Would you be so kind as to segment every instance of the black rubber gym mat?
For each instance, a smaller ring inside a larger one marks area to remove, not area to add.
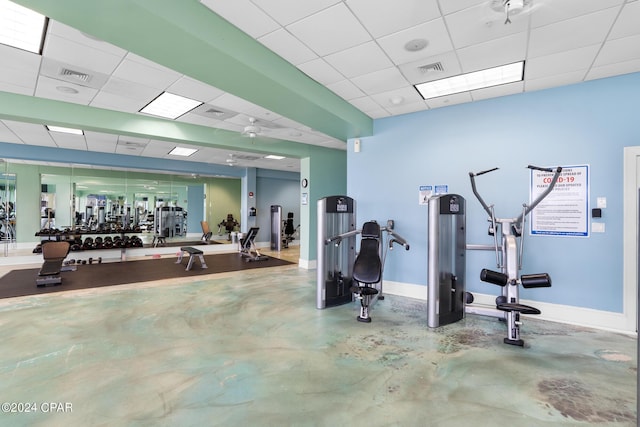
[[[249,262],[238,253],[204,255],[208,269],[201,269],[199,259],[195,258],[191,271],[184,271],[189,257],[184,257],[181,264],[176,264],[177,257],[170,257],[147,260],[76,265],[76,271],[66,271],[61,273],[62,283],[56,286],[36,287],[36,280],[40,268],[17,270],[13,270],[0,278],[0,299],[23,296],[109,286],[174,278],[195,276],[251,269],[289,265],[293,263],[269,256],[266,260]]]

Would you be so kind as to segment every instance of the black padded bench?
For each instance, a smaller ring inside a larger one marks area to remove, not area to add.
[[[36,279],[36,283],[38,287],[43,287],[49,285],[61,285],[62,279],[60,275],[64,259],[68,255],[70,248],[70,243],[67,241],[42,241],[42,251],[44,262],[40,270]]]
[[[183,255],[188,252],[189,258],[187,266],[185,271],[189,271],[192,267],[194,259],[194,257],[198,257],[202,268],[204,269],[208,268],[205,262],[203,255],[203,251],[192,247],[180,247],[180,254],[176,263],[178,264],[182,263]]]

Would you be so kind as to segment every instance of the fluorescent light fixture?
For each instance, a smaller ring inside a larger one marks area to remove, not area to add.
[[[414,85],[424,99],[429,99],[474,90],[515,82],[523,80],[524,72],[524,61],[519,62],[487,69],[442,79]]]
[[[182,156],[188,157],[198,151],[197,149],[188,148],[182,147],[176,147],[168,153],[169,155]]]
[[[0,43],[38,54],[41,53],[46,26],[47,21],[46,17],[27,8],[7,0],[0,0]]]
[[[268,155],[264,157],[267,159],[269,159],[280,160],[284,159],[287,157],[275,155]]]
[[[164,92],[140,110],[141,113],[153,115],[170,119],[175,119],[204,103],[202,102],[167,92]]]
[[[45,125],[46,129],[51,132],[55,132],[72,134],[77,135],[84,135],[84,134],[83,130],[72,128],[71,128],[56,126]]]

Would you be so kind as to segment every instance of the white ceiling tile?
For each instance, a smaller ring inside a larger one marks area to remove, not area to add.
[[[388,117],[392,116],[391,115],[388,111],[382,108],[379,108],[379,109],[367,111],[366,114],[373,119],[378,119]]]
[[[0,121],[0,141],[10,143],[21,143],[25,142],[21,140],[17,135],[12,132],[6,124],[2,121]]]
[[[635,60],[627,61],[624,62],[606,65],[597,67],[593,67],[589,72],[585,78],[585,80],[590,80],[609,77],[625,74],[638,72],[640,69],[640,59]]]
[[[458,50],[458,57],[462,66],[462,71],[466,73],[493,67],[500,65],[504,65],[524,60],[526,56],[528,36],[527,32],[521,32],[515,34],[466,47]]]
[[[533,79],[550,76],[556,74],[564,74],[570,72],[581,70],[587,70],[594,60],[599,50],[600,45],[593,45],[578,49],[530,59],[526,63],[526,67],[525,74],[527,79]]]
[[[210,101],[209,100],[209,104],[223,108],[230,111],[240,112],[255,108],[255,104],[252,103],[234,95],[225,92],[224,94]]]
[[[182,76],[167,88],[167,91],[179,95],[200,100],[205,103],[220,96],[225,93],[221,90],[186,76]]]
[[[640,24],[640,1],[634,1],[629,3],[625,3],[621,13],[618,17],[608,37],[609,40],[634,35],[638,33],[638,27]]]
[[[384,108],[394,115],[406,114],[425,110],[428,106],[423,99],[423,101],[420,101],[412,103],[408,103],[395,106],[388,106]]]
[[[416,62],[404,64],[399,67],[403,74],[411,84],[416,84],[441,79],[462,73],[457,55],[453,50],[444,54],[422,59]]]
[[[118,136],[113,134],[107,134],[96,132],[89,131],[85,131],[85,137],[87,145],[87,149],[91,151],[114,153],[117,145]]]
[[[102,92],[134,100],[143,103],[143,106],[150,102],[158,96],[159,96],[162,90],[157,88],[151,87],[115,77],[111,77],[108,81],[102,88]]]
[[[489,7],[489,3],[485,0],[438,0],[441,10],[444,15],[450,14],[458,11],[472,7],[478,6],[479,4],[483,4]]]
[[[312,51],[303,43],[296,38],[283,28],[276,30],[257,39],[268,48],[292,64],[297,65],[317,58],[317,55]]]
[[[469,92],[464,92],[447,96],[429,99],[425,101],[429,108],[438,108],[460,104],[474,101]]]
[[[356,77],[351,80],[355,84],[368,95],[380,93],[401,88],[407,85],[407,81],[397,68],[389,68],[387,69]]]
[[[334,68],[327,63],[324,59],[319,58],[299,65],[298,68],[311,78],[324,85],[337,82],[341,80],[345,77]]]
[[[391,112],[395,108],[401,107],[403,105],[407,105],[414,104],[418,102],[423,102],[424,100],[417,90],[412,87],[405,87],[398,89],[384,92],[373,95],[371,97],[376,103]]]
[[[214,127],[218,127],[223,121],[213,119],[202,115],[195,114],[191,111],[183,115],[176,119],[177,121],[182,122],[205,126]]]
[[[554,74],[549,76],[538,78],[533,78],[525,80],[525,88],[527,92],[535,91],[578,83],[582,82],[585,76],[585,70],[580,70],[561,74]]]
[[[268,15],[249,0],[220,1],[214,0],[200,0],[202,4],[224,18],[229,22],[254,38],[256,38],[275,30],[279,27],[278,23],[271,19]]]
[[[453,50],[453,46],[450,39],[446,28],[442,19],[436,19],[431,21],[415,26],[381,38],[377,41],[380,45],[396,65],[417,61],[422,57],[432,56]],[[416,52],[406,50],[404,47],[408,42],[416,39],[425,39],[429,42],[426,48]]]
[[[55,143],[46,129],[44,125],[27,123],[10,120],[4,120],[5,125],[19,138],[23,141],[28,142],[29,145],[56,147]]]
[[[342,1],[343,0],[317,0],[311,1],[289,0],[280,0],[276,1],[270,0],[252,0],[252,2],[264,11],[281,25],[285,26],[306,17],[323,10]]]
[[[179,79],[182,75],[174,71],[165,69],[163,70],[156,67],[149,66],[138,61],[134,60],[127,56],[120,64],[112,74],[115,78],[155,88],[160,91],[164,90]]]
[[[534,5],[534,9],[531,15],[531,23],[533,28],[550,24],[600,10],[621,5],[624,0],[545,0],[541,2],[537,0],[533,0]]]
[[[375,42],[371,41],[327,56],[324,59],[337,70],[345,76],[349,78],[361,75],[391,67],[394,65]]]
[[[291,33],[299,39],[320,56],[323,56],[361,44],[372,39],[370,35],[347,8],[342,2],[329,8],[294,23],[286,27]],[[319,28],[330,28],[330,31],[318,31]]]
[[[0,81],[0,91],[2,91],[19,94],[23,95],[34,96],[34,88],[27,87],[20,85],[16,85],[11,83]]]
[[[30,89],[32,94],[35,87],[41,56],[19,49],[10,47],[0,43],[0,56],[3,64],[0,68],[0,81],[6,84],[18,86]]]
[[[115,110],[131,113],[136,113],[152,100],[154,95],[152,95],[144,99],[134,99],[121,95],[112,93],[102,90],[95,96],[89,105],[93,107]],[[157,93],[153,91],[153,94]]]
[[[613,40],[605,42],[593,65],[597,66],[628,61],[636,59],[640,59],[640,34],[632,36]]]
[[[343,80],[339,82],[327,85],[328,88],[338,95],[347,100],[358,98],[364,96],[364,93],[355,85],[351,81],[347,80]]]
[[[354,99],[351,99],[349,102],[357,108],[362,111],[366,113],[370,111],[376,110],[381,108],[379,104],[374,101],[371,97],[367,96],[358,98]]]
[[[122,56],[104,52],[74,41],[57,36],[54,34],[50,34],[45,39],[43,51],[43,56],[65,63],[85,68],[85,69],[98,71],[109,75],[119,64],[122,60]]]
[[[50,135],[53,139],[58,147],[61,148],[80,150],[87,151],[87,145],[85,140],[84,135],[76,135],[64,133],[56,132],[50,132]]]
[[[358,17],[360,21],[375,38],[396,32],[439,17],[440,13],[437,3],[435,1],[413,0],[396,0],[392,1],[384,0],[346,0],[346,4]]]
[[[528,17],[525,15],[517,15],[511,19],[512,24],[505,24],[504,14],[494,12],[485,1],[480,4],[445,16],[445,23],[449,31],[455,48],[461,48],[495,39],[504,37],[524,31],[528,30]]]
[[[524,89],[524,82],[516,82],[514,83],[507,84],[471,91],[471,95],[474,100],[480,100],[493,98],[515,94],[522,93]]]
[[[602,42],[609,30],[618,12],[618,8],[611,8],[592,13],[575,18],[566,20],[545,26],[533,29],[531,32],[529,48],[529,57],[536,57],[569,50],[586,46]]]
[[[71,84],[44,76],[39,76],[35,92],[35,96],[45,98],[88,105],[98,91],[97,89]],[[74,94],[71,94],[65,91],[72,89],[78,92]]]
[[[110,55],[122,58],[126,55],[127,51],[123,49],[80,31],[54,20],[49,20],[48,28],[48,33],[56,35],[74,42],[82,44],[91,49],[94,49]]]

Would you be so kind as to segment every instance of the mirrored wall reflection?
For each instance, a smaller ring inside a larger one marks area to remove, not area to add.
[[[6,256],[8,252],[9,244],[15,244],[17,240],[16,231],[16,184],[17,178],[16,174],[11,172],[8,163],[0,158],[0,240],[3,244],[4,255]]]
[[[41,174],[41,229],[52,228],[63,230],[69,228],[90,231],[102,231],[127,229],[160,233],[168,237],[179,235],[185,235],[187,231],[186,213],[188,186],[205,185],[188,178],[169,175],[157,175],[152,178],[139,176],[125,171],[97,176],[95,171],[88,175],[87,170],[72,168],[71,175]]]

